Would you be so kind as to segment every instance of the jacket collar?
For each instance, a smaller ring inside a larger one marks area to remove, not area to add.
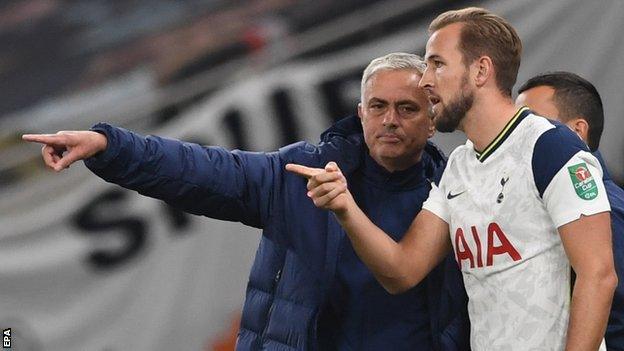
[[[355,115],[351,115],[338,121],[321,134],[320,138],[322,142],[329,142],[331,138],[336,137],[334,136],[347,137],[357,135],[363,135],[363,131],[361,123],[359,118]]]
[[[599,162],[603,171],[603,179],[604,181],[609,180],[611,180],[611,178],[606,166],[606,165],[600,151],[596,150],[595,152],[592,152],[592,154]]]

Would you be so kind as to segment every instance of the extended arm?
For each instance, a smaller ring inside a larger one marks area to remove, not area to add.
[[[582,217],[559,228],[563,244],[572,266],[576,274],[576,279],[572,293],[570,320],[568,325],[567,342],[566,350],[597,350],[605,333],[609,313],[614,291],[617,284],[617,277],[615,272],[611,244],[611,236],[610,217],[608,211],[598,214]]]
[[[145,195],[163,200],[186,211],[226,220],[238,221],[258,227],[262,226],[270,210],[276,177],[280,174],[279,155],[236,151],[232,152],[218,147],[205,147],[195,144],[152,136],[145,137],[123,129],[100,123],[93,128],[99,132],[87,131],[64,132],[48,135],[25,135],[24,140],[43,143],[43,156],[47,166],[59,172],[73,162],[84,159],[87,166],[99,176],[108,181],[139,192]]]
[[[378,281],[391,293],[400,293],[407,290],[417,284],[436,266],[441,262],[450,249],[450,244],[447,224],[434,214],[426,210],[422,210],[413,221],[403,239],[397,243],[389,236],[370,221],[354,201],[350,201],[347,210],[335,215],[347,233],[358,256],[362,259],[375,275]]]
[[[373,273],[379,282],[391,293],[400,293],[419,283],[446,255],[450,249],[450,244],[448,232],[448,224],[434,214],[426,210],[421,211],[412,223],[403,239],[398,243],[371,222],[357,205],[346,187],[346,181],[335,163],[331,163],[324,169],[317,169],[296,165],[287,165],[287,170],[308,178],[308,194],[312,199],[316,206],[332,210],[347,233],[357,254]]]

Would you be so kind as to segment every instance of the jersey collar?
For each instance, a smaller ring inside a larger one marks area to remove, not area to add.
[[[481,153],[475,149],[474,150],[477,158],[480,162],[484,162],[495,150],[499,148],[508,137],[519,124],[530,112],[529,108],[527,106],[523,106],[518,110],[512,118],[492,141]]]

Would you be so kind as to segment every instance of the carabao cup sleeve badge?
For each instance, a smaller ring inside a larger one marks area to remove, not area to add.
[[[585,162],[568,167],[568,171],[574,188],[576,193],[581,199],[586,200],[591,200],[597,197],[598,193],[598,188],[595,181],[588,168]]]

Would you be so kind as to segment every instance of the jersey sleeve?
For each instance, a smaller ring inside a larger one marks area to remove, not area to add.
[[[579,218],[583,215],[587,216],[611,210],[602,179],[603,172],[599,162],[589,151],[584,143],[571,131],[566,126],[558,125],[556,127],[544,133],[536,143],[533,155],[533,169],[536,186],[548,213],[557,228]]]
[[[588,152],[580,151],[571,158],[556,174],[545,191],[543,197],[544,203],[554,223],[558,227],[578,219],[582,214],[587,216],[611,210],[602,179],[602,170],[598,161]]]
[[[439,188],[436,184],[432,184],[428,199],[423,204],[422,208],[427,210],[431,212],[437,216],[448,224],[450,223],[449,214],[447,203],[443,190]]]

